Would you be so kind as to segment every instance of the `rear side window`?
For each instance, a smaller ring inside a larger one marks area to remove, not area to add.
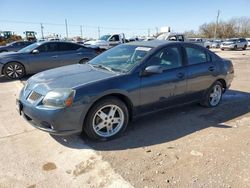
[[[204,63],[210,61],[210,59],[207,53],[203,50],[199,48],[191,47],[185,47],[186,52],[187,56],[188,64],[190,65]]]
[[[71,43],[73,44],[69,43],[59,43],[59,47],[60,51],[73,51],[78,49],[82,47],[81,46],[76,44]]]

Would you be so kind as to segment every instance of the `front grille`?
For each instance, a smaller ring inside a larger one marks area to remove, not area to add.
[[[34,91],[32,91],[29,96],[28,99],[28,101],[34,102],[38,100],[42,97],[42,95]]]

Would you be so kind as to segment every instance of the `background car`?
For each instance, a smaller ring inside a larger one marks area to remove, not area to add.
[[[75,43],[67,42],[62,42],[55,41],[51,42],[47,42],[35,43],[24,48],[17,52],[12,52],[4,53],[0,54],[0,73],[11,79],[18,79],[28,74],[32,74],[49,69],[67,65],[81,63],[85,63],[97,55],[95,49],[85,47],[81,45]]]
[[[214,53],[203,47],[193,44],[155,40],[153,41],[133,42],[115,47],[101,54],[87,63],[82,65],[73,65],[45,71],[35,75],[28,80],[20,95],[18,106],[23,117],[39,129],[46,131],[52,134],[65,135],[79,133],[83,131],[91,138],[99,140],[107,140],[115,137],[124,131],[130,120],[134,117],[178,105],[193,102],[198,102],[207,107],[215,107],[220,103],[222,95],[230,85],[232,81],[234,72],[232,62],[221,58]]]
[[[248,46],[250,46],[250,38],[246,38],[247,42],[248,42]]]
[[[247,40],[244,38],[234,38],[230,39],[225,40],[227,41],[222,42],[220,48],[222,49],[220,50],[228,49],[235,50],[239,49],[246,50],[247,46]]]
[[[214,48],[220,48],[220,46],[223,41],[219,40],[214,40],[212,43],[211,47]]]
[[[29,41],[16,41],[11,43],[10,43],[5,46],[0,46],[0,52],[16,51],[17,51],[35,42]]]

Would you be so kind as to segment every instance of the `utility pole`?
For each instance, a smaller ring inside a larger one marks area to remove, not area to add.
[[[83,37],[82,30],[82,26],[81,24],[80,29],[81,37]]]
[[[40,24],[41,28],[41,31],[42,39],[44,39],[44,35],[43,30],[44,28],[42,23]]]
[[[148,29],[148,38],[150,35],[150,29]]]
[[[100,27],[98,25],[98,38],[100,38]]]
[[[65,23],[66,31],[66,37],[68,40],[68,30],[67,19],[65,19]]]
[[[156,31],[156,35],[158,35],[158,27],[155,27]]]
[[[218,10],[217,15],[216,21],[216,25],[214,35],[214,39],[216,39],[217,35],[218,24],[220,12],[220,10]]]

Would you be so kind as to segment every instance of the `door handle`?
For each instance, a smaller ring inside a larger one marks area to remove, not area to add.
[[[76,54],[78,55],[82,55],[84,53],[80,52],[78,53]]]
[[[215,70],[214,66],[211,66],[207,69],[212,72]]]
[[[180,78],[184,78],[185,74],[183,72],[179,72],[178,74],[177,72],[177,77]]]
[[[57,58],[58,56],[59,55],[56,55],[52,56],[52,58]]]

